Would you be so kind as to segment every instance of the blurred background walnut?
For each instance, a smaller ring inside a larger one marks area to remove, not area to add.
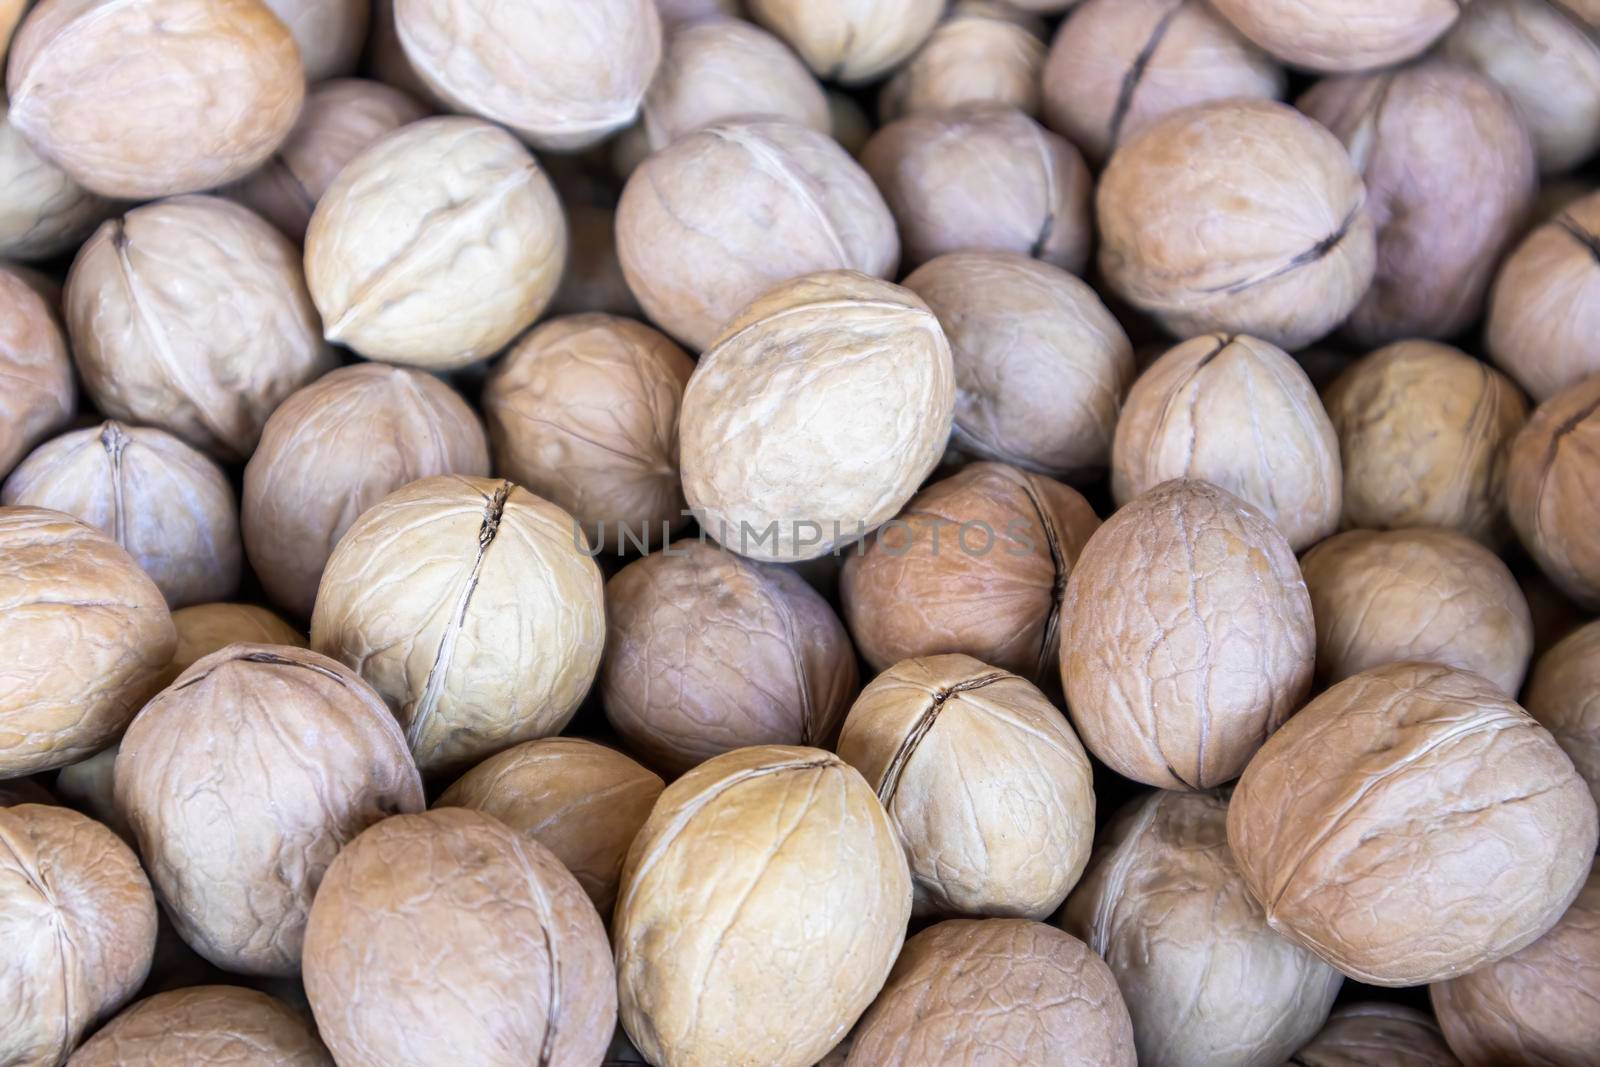
[[[945,6],[944,0],[876,0],[868,5],[852,0],[744,0],[751,17],[785,39],[801,55],[819,77],[849,85],[868,83],[887,73],[909,56],[931,33]]]
[[[956,0],[926,40],[883,87],[877,99],[880,120],[886,124],[913,112],[940,111],[964,105],[991,103],[1013,107],[1031,116],[1039,112],[1039,75],[1045,59],[1044,25],[1041,19],[1017,9],[1018,5],[997,0]]]
[[[7,474],[41,441],[66,426],[76,412],[76,385],[65,336],[47,287],[29,273],[0,265],[0,372],[8,386],[0,392],[0,478]]]
[[[1287,64],[1311,70],[1333,72],[1355,71],[1394,65],[1422,53],[1456,22],[1462,7],[1453,0],[1301,0],[1289,6],[1272,0],[1213,0],[1215,7],[1243,33]]]

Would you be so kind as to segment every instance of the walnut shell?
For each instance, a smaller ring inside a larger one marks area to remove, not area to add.
[[[1220,13],[1249,38],[1286,63],[1306,69],[1329,72],[1357,71],[1394,65],[1424,52],[1455,23],[1464,5],[1453,0],[1300,0],[1287,6],[1277,0],[1211,0]]]
[[[335,860],[314,903],[306,939],[305,987],[321,1033],[341,1067],[432,1067],[445,1062],[495,1067],[537,1063],[555,1067],[586,1067],[599,1061],[616,1023],[615,982],[604,927],[581,887],[550,851],[480,812],[452,808],[390,818],[361,834]]]
[[[7,385],[0,393],[0,478],[9,473],[38,443],[70,423],[76,408],[76,388],[66,340],[51,301],[26,273],[0,265],[0,373]]]
[[[1045,61],[1044,28],[1042,21],[995,0],[957,0],[919,48],[887,82],[878,97],[880,119],[885,123],[915,112],[940,111],[971,104],[996,104],[1015,108],[1031,116],[1039,113],[1040,73]]]
[[[368,0],[263,0],[289,30],[299,51],[307,82],[312,84],[354,73],[367,35],[371,6]]]
[[[200,659],[235,643],[307,646],[307,637],[269,609],[250,604],[228,603],[194,604],[173,612],[173,620],[177,633],[176,650],[162,677],[160,687],[164,688]]]
[[[1311,950],[1349,976],[1374,985],[1414,985],[1464,974],[1525,947],[1554,925],[1584,885],[1596,843],[1595,801],[1555,740],[1519,707],[1480,676],[1436,665],[1401,662],[1348,678],[1313,700],[1272,736],[1246,769],[1229,804],[1228,842],[1249,886],[1275,930]]]
[[[1326,1025],[1313,1041],[1301,1048],[1285,1067],[1462,1067],[1448,1048],[1434,1019],[1414,1009],[1387,1002],[1349,1003],[1334,1012]]]
[[[113,1018],[70,1058],[68,1067],[208,1067],[219,1064],[271,1063],[277,1067],[333,1067],[333,1061],[308,1024],[287,1005],[261,992],[236,986],[202,985],[177,989],[144,998]]]
[[[874,0],[865,4],[855,0],[745,0],[751,17],[787,41],[821,79],[854,86],[878,80],[911,55],[931,33],[944,10],[946,0]]]
[[[1512,444],[1507,472],[1507,508],[1518,538],[1543,571],[1575,602],[1592,610],[1600,607],[1600,480],[1592,458],[1600,440],[1600,374],[1560,391],[1539,406]]]
[[[685,1067],[754,1062],[772,1067],[810,1067],[839,1042],[881,989],[903,941],[913,895],[905,859],[888,817],[861,775],[835,756],[814,748],[759,745],[708,760],[667,787],[629,850],[614,922],[620,1016],[627,1033],[650,1062]]]
[[[1537,661],[1523,695],[1523,704],[1531,715],[1550,731],[1587,782],[1596,801],[1600,804],[1600,621],[1581,627],[1561,639]]]
[[[47,259],[75,249],[111,210],[110,203],[84,189],[59,168],[40,157],[9,119],[9,105],[4,93],[0,91],[0,258],[23,260]]]

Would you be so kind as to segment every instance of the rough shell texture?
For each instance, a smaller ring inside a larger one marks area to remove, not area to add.
[[[692,1067],[748,1062],[780,1067],[810,1067],[839,1042],[880,990],[902,945],[913,894],[901,846],[881,805],[858,773],[835,756],[815,748],[762,746],[726,753],[692,770],[667,788],[629,850],[614,922],[620,1014],[627,1033],[651,1063]]]
[[[1225,1062],[1247,1067],[1278,1067],[1321,1028],[1343,981],[1339,973],[1308,951],[1271,931],[1259,904],[1250,895],[1226,842],[1227,801],[1216,794],[1161,791],[1144,794],[1121,811],[1100,839],[1090,866],[1062,912],[1060,923],[1108,962],[1131,1014],[1139,1062],[1144,1067],[1188,1067]]]
[[[1306,373],[1285,353],[1271,344],[1249,336],[1209,335],[1186,341],[1167,352],[1133,384],[1116,429],[1112,457],[1112,490],[1118,502],[1124,504],[1164,481],[1179,477],[1207,480],[1255,506],[1279,527],[1297,552],[1335,531],[1341,511],[1342,485],[1338,437]]]
[[[1455,23],[1464,5],[1451,0],[1302,0],[1289,6],[1273,0],[1213,0],[1214,6],[1245,35],[1286,63],[1311,70],[1341,72],[1390,66],[1422,53]]]
[[[1588,783],[1595,800],[1600,804],[1600,621],[1586,625],[1563,638],[1541,657],[1534,668],[1523,696],[1523,702],[1529,713],[1551,732]]]
[[[794,122],[750,119],[715,124],[686,136],[646,160],[633,173],[623,191],[616,218],[618,252],[627,282],[651,320],[695,350],[708,348],[726,323],[772,286],[808,272],[849,268],[882,278],[893,274],[900,254],[894,219],[874,183],[832,138]]]
[[[879,94],[879,117],[886,123],[913,112],[940,111],[968,104],[995,104],[1014,107],[1031,116],[1039,112],[1040,72],[1045,60],[1042,22],[995,0],[958,0],[914,55],[903,64]]]
[[[1315,641],[1312,603],[1288,542],[1256,508],[1205,481],[1166,482],[1117,511],[1087,542],[1068,581],[1062,608],[1066,627],[1061,640],[1061,673],[1073,720],[1089,749],[1122,775],[1163,788],[1207,788],[1235,778],[1265,739],[1296,710],[1311,686]]]
[[[1600,243],[1600,192],[1577,199],[1529,234],[1502,265],[1490,295],[1485,344],[1494,362],[1540,402],[1600,371]]]
[[[1185,109],[1164,116],[1124,143],[1103,172],[1097,194],[1101,270],[1113,290],[1182,338],[1211,330],[1249,333],[1293,351],[1317,340],[1342,322],[1365,294],[1375,270],[1374,227],[1361,178],[1341,143],[1326,129],[1285,105],[1263,100],[1234,100]]]
[[[489,470],[488,442],[482,425],[470,407],[444,383],[419,371],[378,364],[360,364],[335,371],[290,397],[273,415],[244,473],[241,528],[249,561],[269,596],[300,619],[309,617],[324,565],[339,539],[360,514],[391,492],[420,478],[449,473],[484,476]]]
[[[54,1065],[62,1063],[91,1026],[112,1012],[134,994],[149,973],[156,938],[157,908],[150,886],[133,852],[106,827],[66,808],[28,803],[0,809],[0,934],[7,948],[0,966],[0,1062],[18,1065]]]
[[[176,638],[170,614],[159,590],[126,552],[98,530],[61,513],[30,507],[0,507],[0,647],[7,650],[6,684],[0,690],[0,778],[10,778],[73,763],[112,743],[153,690],[174,649]]]
[[[1543,570],[1572,600],[1589,609],[1600,608],[1600,470],[1592,459],[1600,445],[1600,378],[1599,374],[1559,392],[1537,408],[1527,424],[1512,443],[1507,475],[1507,510],[1521,542]]]
[[[1396,663],[1345,680],[1312,701],[1271,737],[1240,780],[1230,805],[1227,840],[1248,884],[1275,930],[1310,949],[1351,977],[1376,985],[1412,985],[1454,977],[1517,951],[1548,930],[1576,897],[1589,870],[1596,839],[1595,802],[1555,740],[1528,715],[1481,677],[1434,664]]]
[[[505,480],[444,476],[419,480],[384,498],[352,524],[327,562],[311,622],[311,647],[344,662],[370,683],[394,711],[424,775],[457,771],[517,742],[560,733],[586,694],[598,669],[605,636],[602,578],[571,515]]]
[[[1387,1002],[1350,1003],[1335,1011],[1322,1031],[1289,1062],[1304,1067],[1460,1067],[1460,1063],[1448,1048],[1435,1020],[1415,1009]]]
[[[864,658],[880,672],[905,658],[963,652],[996,667],[1042,682],[1059,658],[1062,593],[1084,545],[1100,523],[1091,506],[1077,491],[1044,477],[1001,464],[975,463],[917,493],[896,518],[846,558],[840,587],[845,618]]]
[[[852,1067],[908,1067],[939,1062],[1003,1066],[1047,1063],[1061,1067],[1134,1067],[1136,1056],[1127,1007],[1106,964],[1078,939],[1052,927],[1022,919],[948,920],[909,938],[884,990],[858,1028],[847,1062]]]
[[[268,609],[251,604],[214,603],[194,605],[172,612],[177,634],[176,650],[161,680],[160,687],[164,688],[200,659],[235,643],[306,646],[307,638],[298,630]]]
[[[87,189],[107,196],[146,199],[207,189],[245,175],[264,161],[288,135],[302,104],[306,85],[298,48],[285,25],[260,0],[44,0],[33,9],[12,43],[7,72],[12,121],[42,155]]]
[[[66,341],[50,301],[28,275],[0,265],[0,374],[7,384],[0,392],[0,476],[9,473],[35,445],[70,422],[76,407],[76,389]]]
[[[762,744],[831,745],[858,687],[855,655],[846,632],[829,604],[795,572],[785,567],[752,562],[704,543],[682,542],[625,566],[606,586],[607,652],[599,684],[607,718],[633,752],[664,772],[679,773],[730,749]]]
[[[321,338],[321,324],[307,291],[298,249],[271,225],[242,206],[213,197],[190,196],[147,205],[104,223],[76,255],[64,292],[65,316],[87,395],[107,417],[163,428],[222,461],[242,461],[256,448],[265,420],[291,392],[337,365],[334,354]]]
[[[550,851],[479,812],[454,808],[389,819],[364,833],[335,860],[316,899],[307,935],[305,988],[323,1038],[342,1067],[431,1067],[445,1062],[504,1067],[537,1063],[555,1067],[586,1067],[599,1061],[616,1023],[615,981],[603,924],[581,887]]]
[[[106,201],[82,188],[59,168],[40,157],[9,119],[9,104],[0,91],[0,148],[0,257],[17,260],[45,259],[75,249],[111,208]]]
[[[706,532],[729,549],[758,560],[812,559],[872,530],[897,512],[936,465],[949,436],[954,404],[954,377],[949,346],[934,314],[912,291],[853,272],[828,272],[800,277],[770,290],[729,322],[714,347],[701,358],[686,390],[680,416],[681,468],[686,499]]]
[[[394,813],[423,808],[421,783],[398,725],[374,692],[345,667],[312,652],[289,646],[233,644],[198,661],[143,709],[123,737],[114,770],[116,804],[134,830],[140,853],[171,917],[186,942],[209,961],[238,974],[293,975],[299,969],[307,916],[319,884],[337,852],[363,829]]]
[[[299,51],[307,82],[312,84],[352,73],[356,68],[367,34],[371,6],[368,0],[263,0],[288,28]]]
[[[332,1067],[333,1061],[304,1019],[285,1004],[261,992],[236,986],[203,985],[173,990],[142,999],[111,1020],[70,1058],[69,1067],[241,1067],[252,1064],[272,1064],[276,1067]]]
[[[871,82],[895,68],[921,45],[937,24],[946,4],[943,0],[745,0],[751,16],[785,39],[822,79],[853,85]]]

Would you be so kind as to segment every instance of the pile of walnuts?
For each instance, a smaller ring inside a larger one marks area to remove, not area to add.
[[[1600,169],[1600,0],[0,0],[0,1067],[1600,1067]]]

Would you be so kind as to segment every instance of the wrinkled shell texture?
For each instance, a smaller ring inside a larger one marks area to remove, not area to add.
[[[1300,1049],[1291,1062],[1304,1067],[1462,1067],[1447,1046],[1436,1021],[1420,1011],[1392,1003],[1368,1002],[1345,1005],[1333,1013],[1327,1024],[1312,1042]]]
[[[365,828],[395,813],[422,809],[421,783],[398,726],[377,695],[354,674],[324,656],[289,646],[234,644],[197,662],[143,709],[123,738],[114,769],[116,807],[127,817],[163,903],[185,941],[206,959],[237,974],[293,975],[299,970],[306,919],[319,883],[340,849]]]
[[[177,637],[162,593],[124,550],[103,533],[62,513],[28,507],[0,507],[0,647],[7,650],[5,685],[0,688],[0,779],[61,767],[86,757],[111,743],[152,693],[160,673],[173,653]]]
[[[328,560],[311,621],[311,647],[344,662],[370,683],[395,712],[419,767],[428,775],[459,770],[515,743],[557,733],[567,724],[596,676],[605,637],[602,578],[572,517],[560,508],[504,480],[443,476],[415,482],[385,498],[357,519]]]
[[[628,849],[665,786],[661,778],[618,751],[582,739],[557,737],[522,743],[487,759],[468,772],[441,795],[435,807],[467,807],[487,814],[550,850],[576,878],[603,918],[610,919]]]
[[[1139,1062],[1144,1067],[1187,1067],[1224,1062],[1249,1067],[1278,1067],[1321,1028],[1343,980],[1341,975],[1310,952],[1271,931],[1259,904],[1250,895],[1226,842],[1227,800],[1213,793],[1182,793],[1162,790],[1144,795],[1121,811],[1100,841],[1091,864],[1063,911],[1060,923],[1106,960],[1117,980],[1132,1017]]]
[[[388,494],[420,478],[451,473],[483,477],[489,470],[488,442],[481,421],[463,399],[441,381],[419,371],[378,364],[359,364],[337,370],[291,396],[273,415],[245,472],[241,505],[242,530],[248,559],[269,596],[300,620],[309,617],[322,571],[336,544],[357,517]]]
[[[1331,534],[1338,526],[1342,495],[1339,442],[1333,426],[1305,372],[1279,348],[1250,336],[1211,335],[1192,339],[1168,351],[1137,380],[1128,395],[1113,440],[1111,483],[1115,499],[1123,505],[1163,482],[1179,477],[1209,481],[1260,509],[1284,534],[1297,552]]]
[[[1569,634],[1542,656],[1534,668],[1523,696],[1524,705],[1531,715],[1550,731],[1587,782],[1596,800],[1600,804],[1600,623],[1591,623]]]
[[[1042,24],[994,0],[959,0],[917,51],[886,84],[879,97],[879,113],[885,123],[914,112],[941,111],[969,104],[1007,105],[1033,116],[1039,109],[1039,79],[1045,59]]]
[[[395,26],[407,60],[427,87],[455,108],[507,126],[536,148],[563,151],[587,147],[632,121],[662,56],[662,27],[652,0],[585,0],[580,5],[561,0],[525,0],[487,5],[471,0],[394,0]]]
[[[160,684],[164,688],[200,659],[235,643],[306,646],[307,638],[287,622],[267,609],[251,604],[213,603],[192,605],[173,612],[173,620],[177,633],[177,646]]]
[[[451,808],[389,819],[358,837],[334,862],[316,899],[307,933],[305,986],[320,1032],[341,1067],[432,1067],[443,1062],[508,1067],[537,1063],[555,1067],[587,1067],[600,1061],[616,1022],[615,982],[604,926],[579,884],[550,851],[480,812]]]
[[[1079,940],[1052,927],[1022,919],[955,920],[937,924],[908,940],[884,990],[857,1030],[847,1063],[851,1067],[918,1067],[929,1064],[968,1064],[999,1067],[1051,1064],[1057,1067],[1135,1067],[1134,1032],[1113,975],[1104,962]]]
[[[1090,750],[1125,777],[1164,788],[1207,788],[1234,779],[1266,738],[1296,710],[1311,686],[1315,641],[1312,603],[1288,542],[1259,511],[1226,491],[1200,481],[1171,481],[1120,508],[1088,541],[1068,579],[1062,610],[1067,627],[1061,641],[1061,673],[1073,721]]]
[[[627,282],[651,320],[694,350],[709,349],[726,324],[771,287],[808,272],[849,269],[884,278],[893,274],[901,252],[894,218],[871,178],[830,136],[784,120],[749,119],[718,123],[685,136],[644,161],[630,176],[617,208],[616,223],[618,253]]]
[[[60,1065],[93,1024],[112,1012],[134,994],[149,973],[156,937],[157,909],[150,885],[133,852],[108,829],[75,811],[41,804],[24,804],[0,809],[0,934],[7,948],[0,966],[0,1062],[21,1065]]]
[[[906,658],[962,652],[999,668],[1039,681],[1049,674],[1059,658],[1062,595],[1070,572],[1100,521],[1079,492],[1044,477],[999,464],[975,463],[917,493],[891,524],[846,557],[840,594],[846,620],[864,658],[880,672]]]
[[[746,7],[752,17],[786,40],[822,79],[853,85],[871,82],[896,67],[922,44],[936,25],[944,9],[946,0],[746,0]]]
[[[1485,343],[1494,362],[1540,403],[1600,370],[1600,244],[1600,194],[1583,196],[1530,233],[1503,263],[1490,296]]]
[[[1527,420],[1529,406],[1519,390],[1505,376],[1457,349],[1428,341],[1405,341],[1379,349],[1346,370],[1323,395],[1339,441],[1343,476],[1342,525],[1370,530],[1436,526],[1453,529],[1495,549],[1508,540],[1511,531],[1505,512],[1506,472],[1511,442]]]
[[[580,522],[591,545],[618,548],[628,533],[653,544],[684,523],[685,502],[678,473],[678,414],[684,390],[695,363],[670,339],[642,323],[610,315],[591,314],[551,319],[520,340],[492,372],[482,396],[497,472],[570,512]]]
[[[1507,508],[1520,540],[1542,569],[1568,597],[1585,608],[1600,608],[1600,469],[1593,460],[1600,437],[1600,374],[1558,393],[1538,408],[1512,444],[1508,469]]]
[[[72,420],[76,405],[76,388],[66,340],[49,300],[21,274],[0,265],[0,373],[7,385],[0,393],[0,477],[10,472],[37,444]]]
[[[306,233],[305,277],[329,337],[371,358],[442,370],[457,368],[491,356],[536,319],[558,287],[567,252],[567,229],[560,202],[538,162],[506,130],[475,119],[443,116],[412,123],[370,145],[337,174],[319,201]]]
[[[92,192],[120,198],[147,199],[206,189],[242,177],[264,161],[289,134],[304,100],[305,80],[298,49],[286,26],[260,0],[44,0],[36,6],[12,42],[7,72],[12,121],[44,157]]]
[[[1345,680],[1316,698],[1273,735],[1244,773],[1229,805],[1228,842],[1249,886],[1275,930],[1312,950],[1350,977],[1376,985],[1413,985],[1461,975],[1525,947],[1552,926],[1577,895],[1589,870],[1596,839],[1596,809],[1587,787],[1549,733],[1483,678],[1431,664],[1396,663]]]
[[[289,30],[299,51],[307,82],[313,84],[352,73],[355,69],[367,35],[371,4],[366,0],[263,0]]]
[[[141,1000],[107,1023],[98,1033],[72,1056],[69,1067],[246,1067],[253,1064],[271,1064],[275,1067],[332,1067],[333,1061],[305,1021],[285,1004],[263,993],[235,986],[205,985],[167,991]]]
[[[669,773],[679,773],[723,752],[750,745],[779,744],[831,745],[858,687],[855,655],[844,627],[827,602],[795,572],[779,565],[755,563],[701,542],[682,542],[625,566],[606,586],[607,653],[600,678],[600,692],[608,720],[635,753],[651,765]]]
[[[1213,0],[1215,8],[1246,36],[1289,65],[1316,71],[1343,72],[1390,66],[1422,53],[1455,23],[1464,5],[1451,0],[1305,0],[1287,5],[1274,0]]]
[[[1328,130],[1288,106],[1264,100],[1235,100],[1180,110],[1153,122],[1116,152],[1100,178],[1096,203],[1100,235],[1099,266],[1111,288],[1181,338],[1212,330],[1249,333],[1291,351],[1321,338],[1344,320],[1364,295],[1375,272],[1374,221],[1365,206],[1365,187],[1343,146]]]
[[[306,288],[298,249],[265,220],[237,204],[211,197],[191,196],[143,206],[104,224],[76,255],[64,292],[65,317],[87,396],[108,417],[164,429],[221,461],[240,461],[252,455],[268,417],[289,394],[337,365],[334,354],[321,338],[321,325]]]
[[[83,189],[60,169],[40,157],[9,118],[8,103],[0,91],[0,108],[8,112],[0,116],[0,257],[21,260],[43,259],[75,249],[110,209],[105,200]]]
[[[681,469],[686,498],[704,530],[728,549],[758,560],[812,559],[877,527],[900,509],[938,462],[950,433],[956,387],[949,345],[933,312],[910,290],[852,272],[828,272],[798,278],[772,289],[728,323],[716,345],[701,358],[685,392],[680,418]]]
[[[1033,684],[964,655],[948,655],[901,662],[868,685],[852,707],[837,745],[839,756],[860,771],[884,805],[906,849],[914,890],[914,913],[1048,918],[1060,905],[1088,863],[1096,810],[1091,768],[1083,748],[1063,716]],[[965,782],[965,790],[951,791],[950,782]]]

